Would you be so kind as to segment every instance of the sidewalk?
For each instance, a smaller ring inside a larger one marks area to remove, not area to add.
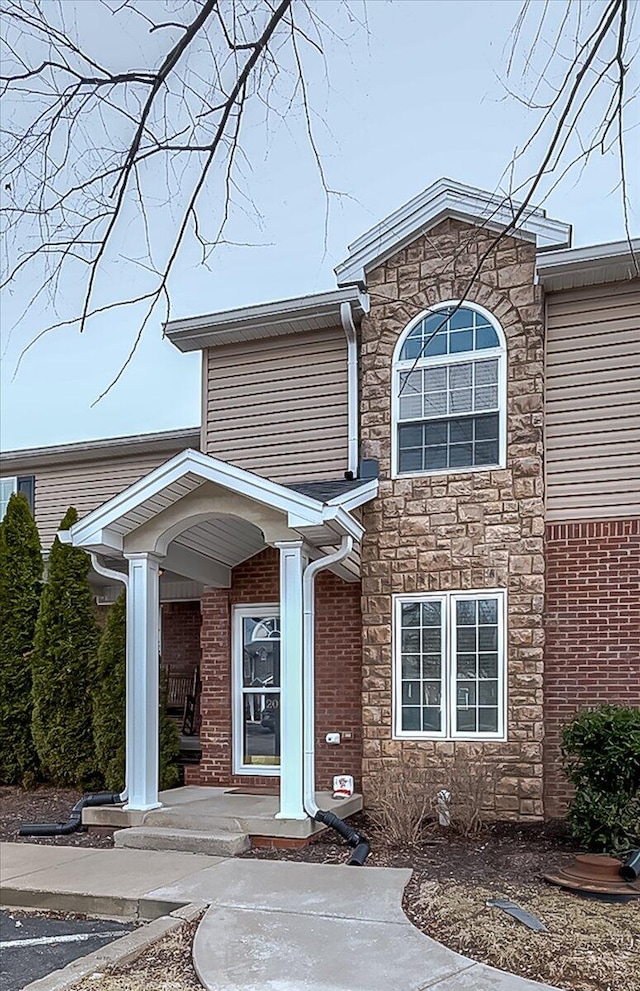
[[[402,894],[411,872],[403,869],[317,865],[287,862],[227,859],[190,854],[120,849],[105,850],[3,843],[0,847],[0,871],[3,904],[87,913],[124,915],[150,920],[191,902],[210,905],[198,929],[193,952],[196,972],[207,991],[462,991],[550,991],[554,989],[473,962],[423,935],[410,924],[402,910]]]

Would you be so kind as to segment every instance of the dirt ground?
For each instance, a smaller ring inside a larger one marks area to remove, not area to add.
[[[44,786],[31,791],[26,791],[18,787],[0,786],[0,840],[7,842],[36,842],[35,837],[18,837],[18,829],[22,824],[33,822],[66,822],[74,805],[82,796],[80,792],[70,789],[61,789]],[[65,836],[47,838],[38,836],[37,842],[45,844],[105,848],[113,846],[112,831],[106,832],[78,832]]]
[[[191,959],[191,948],[199,920],[195,920],[163,938],[146,951],[140,958],[122,969],[110,969],[104,973],[96,972],[75,986],[73,991],[202,991],[202,986],[196,976]]]

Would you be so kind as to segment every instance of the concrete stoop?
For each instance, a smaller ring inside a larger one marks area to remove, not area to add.
[[[191,853],[212,856],[232,857],[247,850],[251,846],[248,834],[224,829],[206,830],[144,826],[137,826],[119,830],[114,833],[114,847],[120,848]]]

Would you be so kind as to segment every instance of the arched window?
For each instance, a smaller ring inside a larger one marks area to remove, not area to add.
[[[466,302],[458,307],[454,300],[432,308],[411,322],[398,342],[394,360],[394,435],[393,470],[395,475],[428,474],[434,472],[504,467],[506,454],[506,353],[502,329],[493,316],[481,306]]]

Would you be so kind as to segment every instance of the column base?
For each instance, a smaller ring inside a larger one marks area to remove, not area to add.
[[[123,806],[123,811],[134,811],[145,812],[155,810],[163,807],[163,803],[159,802],[151,804],[147,804],[129,803],[129,802]]]

